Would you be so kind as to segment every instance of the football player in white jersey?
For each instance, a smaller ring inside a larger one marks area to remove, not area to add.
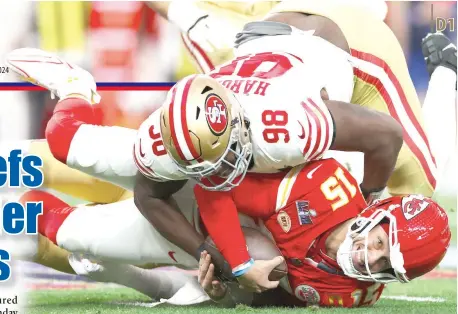
[[[177,218],[183,225],[190,225],[171,210],[169,197],[182,187],[185,178],[194,178],[206,188],[217,190],[228,189],[238,184],[250,167],[254,172],[273,172],[319,158],[327,149],[363,151],[366,156],[366,174],[362,187],[366,191],[378,191],[384,188],[394,166],[402,141],[402,132],[395,120],[388,116],[347,103],[352,95],[352,68],[345,53],[321,38],[288,26],[292,33],[265,39],[262,51],[250,42],[240,47],[241,56],[206,75],[191,76],[182,80],[171,90],[162,110],[153,114],[140,128],[134,150],[135,162],[147,180],[141,177],[135,191],[136,204],[140,210],[166,238],[196,256],[203,239],[189,227],[190,232],[176,233]],[[95,175],[102,169],[105,176],[111,167],[110,161],[123,162],[128,159],[126,152],[111,151],[105,148],[108,144],[101,132],[101,137],[94,136],[94,128],[104,128],[83,126],[78,131],[81,142],[73,138],[71,146],[57,143],[68,137],[72,137],[80,125],[68,125],[63,132],[51,126],[61,122],[51,121],[47,129],[47,139],[57,151],[53,155],[64,155],[59,159],[72,160],[78,169],[92,165]],[[44,82],[46,75],[35,77],[42,85],[51,86],[62,100],[56,107],[53,119],[58,120],[60,111],[75,110],[75,106],[87,106],[87,100],[96,100],[95,86],[88,86],[80,92],[74,88],[79,82],[58,81],[61,85]],[[50,57],[39,53],[21,50],[13,52],[8,62],[18,70],[31,63],[23,62],[38,57],[46,64]],[[71,154],[80,144],[92,150],[93,154],[85,154],[79,159]],[[290,52],[266,52],[280,44]],[[117,141],[127,143],[130,138],[120,135]],[[108,164],[100,158],[100,154],[109,154]],[[127,174],[133,173],[130,163],[125,163]],[[71,97],[72,93],[81,94],[83,99]],[[324,102],[322,98],[341,100]],[[67,64],[71,72],[76,68]],[[56,58],[55,63],[66,63]],[[345,132],[334,132],[344,127]],[[195,234],[193,241],[189,234]]]
[[[303,31],[282,23],[276,31],[285,35],[266,36],[239,44],[235,59],[217,68],[208,75],[192,75],[178,82],[170,92],[161,112],[154,113],[140,128],[135,146],[135,158],[140,171],[145,176],[139,178],[135,191],[136,205],[145,216],[167,238],[190,253],[195,252],[199,239],[187,235],[186,239],[174,233],[180,218],[172,219],[168,198],[183,186],[181,182],[168,182],[165,189],[158,181],[170,178],[165,160],[171,158],[175,164],[172,180],[178,174],[181,179],[194,178],[201,186],[221,194],[221,198],[227,197],[224,191],[237,185],[248,171],[271,173],[319,158],[327,149],[350,151],[359,151],[365,153],[365,175],[361,187],[369,201],[384,189],[393,170],[403,141],[402,129],[396,121],[388,115],[349,103],[353,92],[353,70],[348,53],[309,31]],[[260,279],[261,275],[256,273],[256,268],[245,264],[247,271],[241,277]],[[222,221],[234,212],[232,208],[219,212],[218,220]],[[320,28],[315,23],[328,23],[311,19],[309,27]]]
[[[247,171],[262,172],[273,172],[318,158],[328,149],[363,152],[365,161],[364,178],[360,187],[369,203],[378,197],[386,186],[396,164],[397,174],[391,179],[394,195],[405,193],[406,189],[415,189],[431,193],[434,186],[434,162],[421,126],[421,116],[418,116],[419,102],[403,61],[404,57],[389,28],[379,21],[376,28],[383,32],[378,39],[396,52],[391,55],[385,54],[378,58],[381,44],[371,49],[355,37],[354,27],[346,16],[338,10],[330,10],[325,18],[312,12],[326,11],[324,7],[307,8],[313,13],[308,15],[293,7],[286,6],[261,22],[246,25],[244,31],[237,36],[235,58],[205,75],[190,76],[180,81],[171,91],[161,113],[141,127],[135,150],[137,163],[143,174],[135,191],[136,204],[145,216],[174,243],[191,251],[191,241],[186,245],[172,234],[177,221],[161,219],[167,210],[161,205],[181,184],[168,183],[166,193],[155,181],[161,177],[161,170],[153,162],[158,156],[151,147],[161,147],[162,153],[168,152],[184,177],[196,179],[204,188],[214,190],[224,199],[224,191],[238,185]],[[243,278],[262,278],[248,260],[246,265],[238,265],[247,272],[236,272]],[[415,187],[418,177],[402,178],[402,184],[396,184],[402,174],[408,173],[422,176],[425,169],[432,172],[427,174],[429,183],[424,180]],[[225,221],[235,210],[226,208],[213,215],[214,221]],[[361,107],[349,103],[355,95],[355,89],[360,88]],[[377,112],[361,106],[372,100],[379,107]],[[404,121],[403,110],[415,112],[409,114],[409,122]],[[358,73],[359,84],[355,87],[353,70]],[[402,126],[393,118],[402,114],[401,121],[407,123]],[[354,15],[366,22],[363,12]],[[397,159],[402,145],[404,157]],[[153,127],[155,134],[145,132]]]
[[[319,93],[327,86],[327,93],[339,99],[350,97],[351,91],[345,92],[333,75],[310,78],[304,74],[315,73],[314,65],[303,64],[300,57],[285,53],[263,53],[241,58],[212,72],[215,78],[204,75],[190,76],[181,81],[171,90],[162,110],[155,113],[142,124],[134,144],[133,130],[114,128],[119,136],[108,136],[113,129],[84,123],[95,123],[91,103],[99,101],[94,82],[88,73],[54,56],[38,50],[24,49],[13,51],[8,58],[10,66],[30,80],[48,88],[61,99],[47,128],[47,139],[54,156],[72,167],[98,177],[106,178],[128,188],[135,171],[130,150],[125,148],[134,146],[135,162],[142,173],[135,188],[135,201],[140,210],[159,232],[172,242],[198,258],[203,238],[189,224],[182,214],[174,210],[172,195],[183,186],[187,178],[195,178],[209,189],[226,189],[237,185],[250,166],[257,172],[273,172],[318,158],[332,145],[337,149],[345,148],[346,142],[350,150],[361,150],[365,147],[370,148],[366,153],[376,165],[370,172],[372,183],[367,187],[384,185],[394,165],[402,139],[398,124],[390,117],[342,102],[329,102],[325,105]],[[185,159],[178,159],[188,147],[175,145],[184,138],[193,138],[192,145],[201,144],[194,150],[205,153],[200,162],[192,161],[188,166],[189,150]],[[349,123],[345,133],[334,134],[334,128]],[[309,34],[298,32],[297,36],[320,41]],[[364,126],[371,126],[363,133],[369,137],[358,136]],[[351,72],[349,67],[348,88],[351,89]],[[334,103],[337,112],[328,111]],[[233,70],[240,71],[238,76],[231,75]],[[53,75],[49,75],[49,67],[53,67]],[[240,96],[231,90],[244,92]],[[177,234],[177,226],[184,231]],[[74,75],[78,80],[68,80]],[[82,117],[75,123],[75,117]],[[334,123],[330,113],[334,114]]]

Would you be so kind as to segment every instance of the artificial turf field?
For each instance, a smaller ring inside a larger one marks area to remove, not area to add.
[[[144,313],[167,314],[171,313],[210,314],[239,313],[278,313],[278,314],[311,312],[316,313],[382,313],[386,314],[423,313],[433,314],[438,313],[457,313],[457,289],[456,272],[440,272],[429,278],[418,280],[409,284],[391,284],[385,290],[380,300],[371,308],[349,309],[319,309],[315,308],[303,309],[266,308],[262,309],[255,309],[241,305],[235,309],[223,309],[210,305],[203,305],[188,307],[161,305],[152,308],[148,306],[149,299],[131,289],[114,287],[99,287],[90,289],[68,290],[63,289],[32,291],[29,295],[28,305],[26,313],[35,314],[65,314]]]

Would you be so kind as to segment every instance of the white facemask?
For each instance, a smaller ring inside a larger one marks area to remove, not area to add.
[[[405,275],[406,271],[403,266],[404,264],[403,256],[400,250],[400,245],[397,238],[396,218],[390,212],[394,208],[390,208],[389,206],[388,210],[380,209],[376,210],[369,218],[361,217],[357,218],[354,223],[350,225],[347,233],[345,239],[339,247],[337,254],[337,262],[346,275],[359,280],[386,283],[398,281],[401,282],[409,282]],[[390,256],[390,261],[394,272],[389,272],[371,273],[368,263],[368,233],[384,219],[389,219],[389,234]],[[361,251],[363,251],[365,263],[365,269],[367,274],[362,273],[356,269],[353,263],[352,255]],[[357,251],[353,250],[353,244],[356,239],[364,238],[364,245],[362,249]]]

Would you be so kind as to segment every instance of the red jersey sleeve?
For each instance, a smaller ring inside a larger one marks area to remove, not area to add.
[[[250,257],[247,249],[246,242],[241,229],[236,206],[231,192],[208,191],[197,185],[194,189],[196,200],[198,205],[201,218],[209,234],[219,250],[231,267],[233,269],[242,264],[250,260]]]

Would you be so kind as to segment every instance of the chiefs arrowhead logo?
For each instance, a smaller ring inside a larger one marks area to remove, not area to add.
[[[409,196],[403,197],[402,202],[402,210],[404,215],[407,220],[409,220],[413,218],[425,210],[430,204],[422,195],[411,195]]]
[[[214,135],[218,136],[222,135],[225,131],[227,127],[228,123],[228,113],[227,108],[225,104],[221,98],[214,94],[212,94],[207,97],[205,104],[205,114],[208,125],[211,131]]]

